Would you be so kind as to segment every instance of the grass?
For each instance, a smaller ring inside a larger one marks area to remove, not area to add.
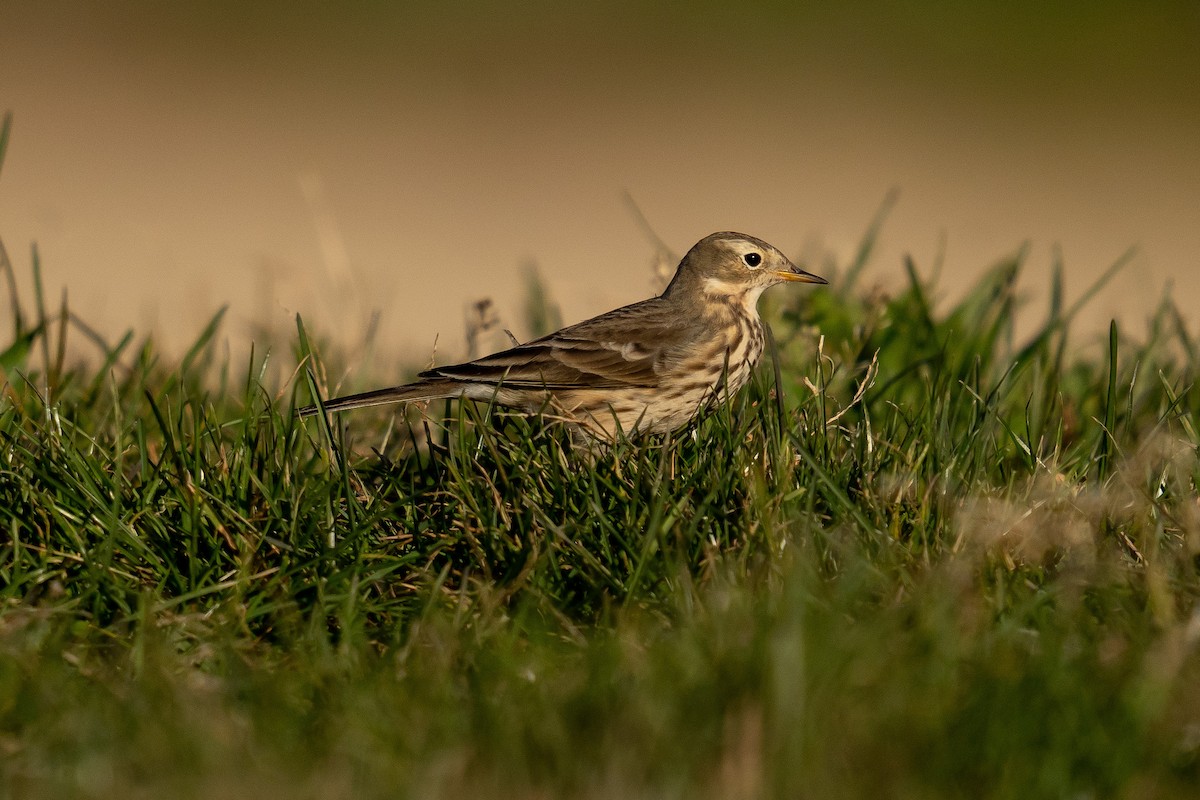
[[[1113,326],[1108,340],[1071,341],[1073,307],[1056,272],[1048,318],[1028,340],[1013,341],[1021,252],[994,267],[962,301],[945,308],[911,262],[906,286],[888,297],[857,284],[877,227],[852,263],[815,267],[834,280],[826,290],[767,295],[774,355],[738,399],[674,438],[626,443],[584,460],[559,429],[481,406],[446,405],[448,420],[376,411],[343,417],[332,430],[294,418],[293,408],[310,400],[304,363],[321,389],[353,359],[305,331],[238,366],[219,356],[219,314],[180,361],[129,335],[90,362],[69,363],[66,338],[87,329],[43,298],[37,261],[32,306],[11,288],[0,362],[0,791],[4,797],[238,797],[287,792],[296,797],[1192,797],[1200,777],[1200,536],[1197,343],[1169,298],[1136,338]],[[536,281],[530,315],[552,320]]]

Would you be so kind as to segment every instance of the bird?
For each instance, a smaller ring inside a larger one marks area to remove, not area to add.
[[[825,279],[796,267],[779,249],[754,236],[724,230],[704,237],[685,254],[662,295],[624,306],[509,349],[468,362],[424,370],[413,383],[341,397],[298,410],[301,416],[388,404],[454,398],[493,402],[566,424],[577,438],[607,442],[642,434],[665,434],[686,426],[704,407],[727,400],[747,382],[764,348],[765,332],[756,304],[764,290],[784,282],[827,284]]]

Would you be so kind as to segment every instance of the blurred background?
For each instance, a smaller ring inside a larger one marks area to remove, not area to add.
[[[14,129],[0,179],[0,231],[24,288],[29,288],[30,243],[37,241],[51,301],[67,286],[74,310],[108,335],[153,329],[168,348],[185,346],[218,307],[230,304],[230,338],[292,333],[294,314],[349,344],[363,338],[372,311],[381,311],[379,337],[397,357],[428,361],[436,340],[440,363],[463,354],[464,309],[485,296],[520,337],[528,266],[536,264],[568,323],[651,294],[655,250],[625,198],[631,197],[659,237],[677,254],[713,230],[734,229],[761,236],[818,269],[826,255],[846,262],[891,189],[898,191],[866,280],[899,287],[905,253],[928,275],[942,253],[942,295],[952,298],[989,266],[1029,242],[1028,266],[1021,282],[1034,321],[1048,294],[1048,267],[1061,251],[1070,299],[1133,245],[1135,259],[1090,306],[1085,323],[1098,330],[1115,314],[1136,330],[1166,290],[1189,309],[1200,305],[1200,4],[1193,2],[956,3],[916,0],[812,8],[792,3],[600,3],[14,2],[0,1],[0,109],[14,112]]]

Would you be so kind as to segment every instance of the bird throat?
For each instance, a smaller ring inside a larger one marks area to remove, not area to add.
[[[711,277],[706,279],[703,285],[703,291],[706,296],[714,300],[718,300],[728,304],[753,319],[758,319],[757,303],[766,286],[760,285],[749,285],[725,281]]]

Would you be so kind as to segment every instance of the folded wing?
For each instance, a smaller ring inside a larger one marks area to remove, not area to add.
[[[692,325],[682,324],[670,309],[662,308],[661,297],[631,305],[519,346],[468,363],[438,368],[421,373],[422,378],[438,378],[492,384],[502,384],[506,387],[550,390],[601,389],[656,386],[663,371],[673,365],[680,347],[692,333]]]

